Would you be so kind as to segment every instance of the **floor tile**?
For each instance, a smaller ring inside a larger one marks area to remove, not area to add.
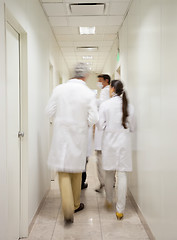
[[[127,197],[125,213],[123,220],[118,221],[115,214],[116,196],[116,187],[114,190],[114,200],[113,209],[109,211],[105,208],[105,191],[96,194],[95,189],[99,184],[97,173],[95,155],[93,155],[89,160],[87,167],[87,176],[88,188],[81,191],[81,200],[85,205],[84,210],[74,214],[74,223],[70,225],[65,225],[61,207],[61,199],[59,189],[58,179],[56,173],[56,180],[51,182],[51,188],[36,219],[35,223],[29,236],[28,240],[117,240],[147,240],[149,239],[132,204]]]

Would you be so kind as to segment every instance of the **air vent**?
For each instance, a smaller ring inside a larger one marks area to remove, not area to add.
[[[106,5],[105,3],[75,3],[73,4],[69,4],[70,11],[71,15],[93,15],[91,16],[96,15],[103,15],[105,11]]]
[[[77,51],[85,52],[86,51],[98,51],[98,47],[96,46],[90,47],[92,46],[86,46],[82,47],[77,47]]]

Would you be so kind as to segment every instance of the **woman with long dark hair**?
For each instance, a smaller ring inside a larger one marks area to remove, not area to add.
[[[127,185],[127,177],[126,172],[132,171],[131,143],[131,139],[130,132],[134,130],[135,121],[134,118],[134,110],[133,106],[129,104],[123,84],[120,80],[112,80],[110,87],[110,99],[101,104],[99,114],[99,119],[98,127],[104,131],[103,135],[102,146],[102,160],[103,168],[105,171],[105,182],[106,200],[106,204],[107,208],[112,207],[113,197],[113,189],[115,172],[117,171],[118,175],[118,195],[116,207],[116,215],[118,219],[122,219],[124,213],[126,201]]]

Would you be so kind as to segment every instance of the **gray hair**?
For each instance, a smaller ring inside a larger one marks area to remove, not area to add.
[[[82,64],[81,62],[77,64],[74,70],[75,78],[83,78],[87,76],[89,72],[89,70],[87,66],[87,64],[83,63]]]

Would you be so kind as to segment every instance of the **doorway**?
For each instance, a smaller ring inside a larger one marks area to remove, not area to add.
[[[21,123],[20,96],[20,35],[11,25],[7,23],[6,26],[6,57],[7,95],[7,158],[8,180],[8,228],[9,240],[13,239],[15,240],[19,238],[20,214],[20,176],[21,168],[20,164],[21,160],[21,138],[24,133],[20,133],[21,129]]]
[[[50,62],[49,64],[49,98],[50,98],[53,91],[54,86],[53,75],[53,66]],[[51,142],[52,140],[53,130],[52,119],[50,119],[49,134],[49,151],[50,149]],[[55,180],[56,172],[53,170],[51,170],[51,181],[54,181]]]
[[[27,101],[27,73],[26,69],[27,65],[26,49],[26,33],[21,29],[19,25],[11,16],[6,9],[6,105],[6,116],[7,126],[6,130],[7,136],[6,146],[7,158],[7,175],[8,197],[8,240],[16,240],[22,237],[28,237],[28,187],[28,181],[27,146],[27,118],[28,114]]]

